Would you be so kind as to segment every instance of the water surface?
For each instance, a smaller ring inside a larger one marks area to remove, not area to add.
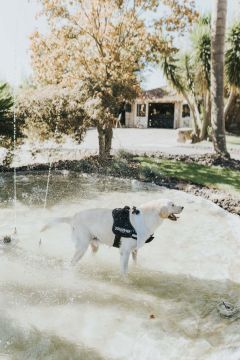
[[[240,220],[207,201],[184,193],[134,181],[91,176],[86,176],[65,172],[55,172],[51,180],[47,211],[42,211],[47,174],[18,175],[17,238],[13,244],[0,247],[0,359],[103,360],[113,359],[140,360],[240,359],[240,322],[220,318],[215,306],[223,299],[236,303],[240,300]],[[130,263],[128,280],[123,280],[119,274],[119,250],[102,246],[95,257],[89,250],[81,262],[74,269],[69,265],[74,249],[70,239],[70,228],[66,225],[59,225],[42,235],[42,244],[39,248],[40,229],[49,219],[59,216],[69,216],[82,209],[98,207],[112,208],[127,205],[137,206],[146,201],[167,197],[184,206],[184,212],[178,222],[165,221],[155,234],[155,240],[141,249],[137,268]],[[6,176],[0,179],[1,192],[0,235],[11,233],[14,225],[12,203],[12,177]]]

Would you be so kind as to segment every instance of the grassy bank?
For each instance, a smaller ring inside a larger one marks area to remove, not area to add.
[[[103,164],[99,163],[97,156],[93,156],[79,160],[75,160],[59,161],[53,164],[53,168],[60,170],[66,169],[78,172],[93,173],[98,173],[104,175],[109,175],[121,177],[126,177],[146,181],[152,181],[160,185],[172,186],[173,187],[180,182],[188,184],[194,184],[201,187],[205,187],[222,191],[229,193],[240,200],[240,161],[236,160],[232,160],[227,162],[219,162],[210,155],[196,157],[196,158],[184,156],[173,156],[162,155],[159,157],[137,156],[121,150],[117,155],[111,158],[108,162]],[[21,167],[16,171],[48,171],[49,164],[35,164],[27,166]],[[7,167],[2,167],[1,172],[10,171]]]
[[[72,170],[77,172],[96,173],[121,177],[135,178],[144,181],[152,181],[160,185],[173,185],[181,182],[193,184],[226,192],[239,199],[240,199],[240,178],[239,163],[237,168],[225,166],[219,166],[208,164],[203,164],[198,160],[187,158],[183,160],[170,159],[164,156],[158,157],[145,157],[135,156],[124,151],[121,151],[105,164],[100,164],[96,156],[87,158],[77,161],[60,161],[54,164],[54,168],[59,170],[64,169]],[[20,168],[17,171],[27,171],[48,170],[48,165],[39,164]]]
[[[181,161],[170,160],[166,159],[161,159],[145,157],[139,157],[135,159],[140,165],[142,171],[151,173],[156,176],[168,177],[184,181],[217,189],[226,191],[236,195],[240,196],[240,174],[238,170],[232,170],[227,168],[223,168],[218,166],[211,166],[211,167],[195,163],[189,163]]]

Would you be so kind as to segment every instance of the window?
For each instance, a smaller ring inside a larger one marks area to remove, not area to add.
[[[182,118],[190,117],[190,109],[188,104],[184,104],[182,108]]]
[[[145,117],[146,115],[146,104],[137,104],[137,116],[140,117]]]

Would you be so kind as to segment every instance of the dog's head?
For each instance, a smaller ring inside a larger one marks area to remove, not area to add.
[[[169,200],[161,200],[159,203],[160,207],[159,208],[159,214],[162,219],[167,219],[167,218],[173,221],[177,221],[177,219],[176,215],[181,213],[185,207],[177,205],[173,202]]]
[[[176,215],[181,213],[185,207],[177,205],[172,201],[168,199],[160,199],[158,200],[154,200],[142,205],[142,208],[148,211],[150,210],[156,214],[157,213],[160,218],[163,219],[169,219],[173,221],[176,221],[177,219]]]

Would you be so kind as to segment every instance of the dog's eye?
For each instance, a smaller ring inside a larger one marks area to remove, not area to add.
[[[172,204],[172,207],[174,207],[174,204]]]

